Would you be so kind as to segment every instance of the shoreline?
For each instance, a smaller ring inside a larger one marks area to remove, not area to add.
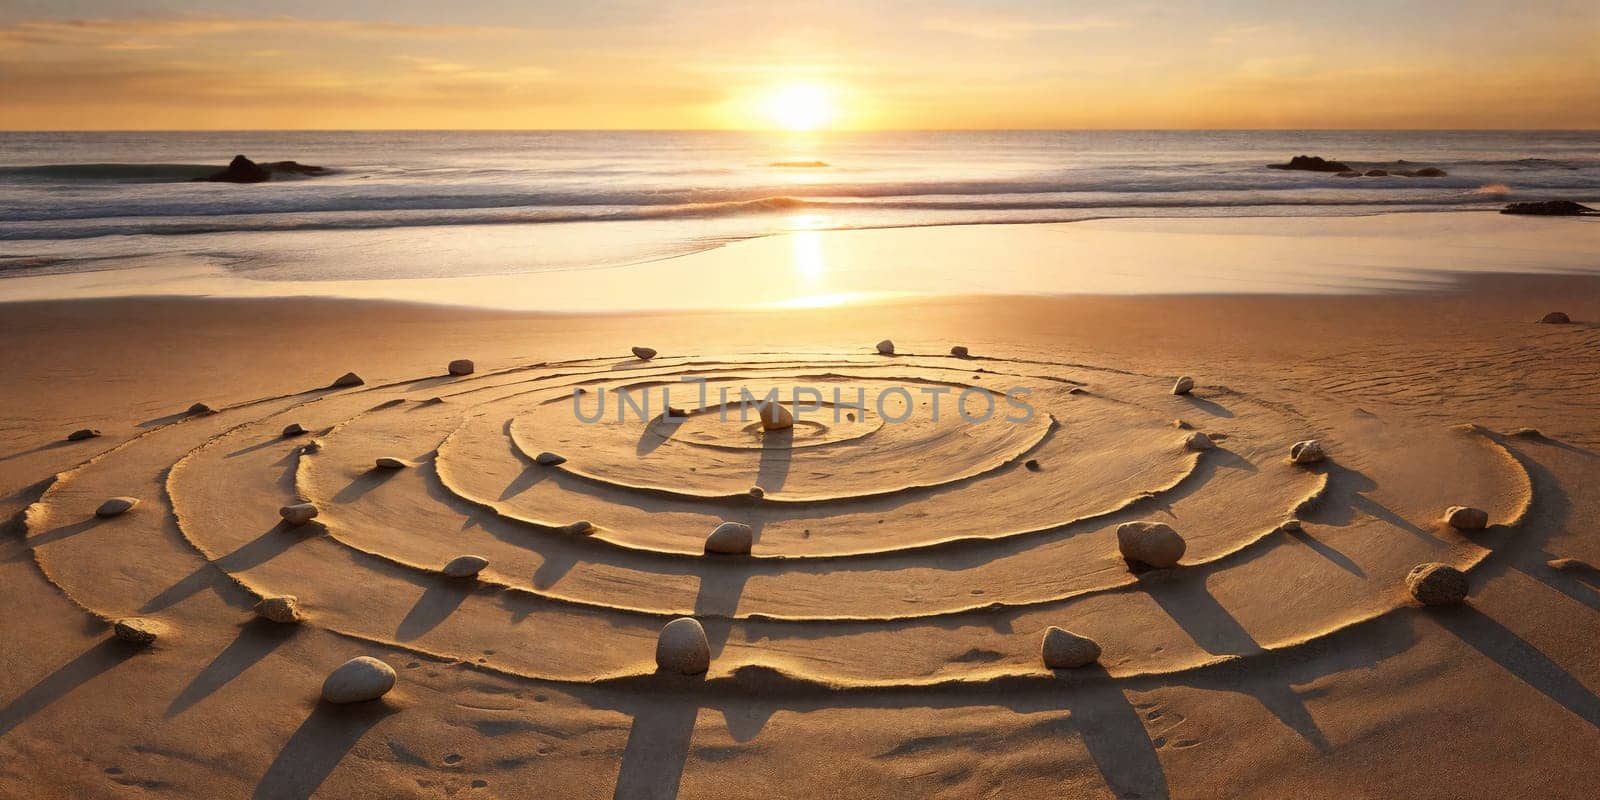
[[[924,299],[963,295],[1038,296],[1375,294],[1448,291],[1473,273],[1600,274],[1595,255],[1600,219],[1510,217],[1493,212],[1455,210],[1316,217],[1104,218],[1071,222],[1036,222],[819,230],[772,234],[720,244],[694,252],[615,265],[425,278],[306,279],[321,267],[350,270],[349,260],[414,259],[415,243],[385,241],[386,230],[269,234],[261,258],[296,259],[298,279],[257,279],[223,266],[224,259],[189,255],[128,257],[149,265],[0,278],[3,301],[132,296],[291,297],[324,296],[526,311],[650,312],[830,306],[910,297]],[[471,225],[436,229],[446,246],[478,252],[485,263],[506,264],[539,235],[538,226],[524,226],[508,238],[486,242]],[[1004,270],[973,271],[997,252],[1009,252]],[[340,248],[368,238],[367,249],[345,254]]]

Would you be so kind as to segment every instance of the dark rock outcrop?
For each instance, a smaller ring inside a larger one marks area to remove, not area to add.
[[[1550,201],[1537,201],[1515,202],[1508,204],[1500,213],[1508,214],[1559,216],[1572,216],[1596,214],[1600,211],[1569,200],[1552,200]]]
[[[1388,170],[1378,169],[1371,169],[1364,174],[1368,177],[1385,177],[1389,175]]]
[[[1267,166],[1275,169],[1338,173],[1355,171],[1350,167],[1342,162],[1327,160],[1317,156],[1300,155],[1291,158],[1287,164],[1275,164]]]
[[[213,174],[195,180],[210,182],[253,183],[269,181],[274,174],[317,175],[326,174],[330,171],[323,167],[303,164],[293,161],[268,162],[262,165],[252,161],[243,155],[236,155],[227,167]]]
[[[1442,169],[1435,167],[1426,167],[1421,169],[1412,171],[1404,170],[1395,171],[1393,174],[1406,177],[1423,177],[1427,178],[1438,177],[1445,177],[1449,174]],[[1397,163],[1406,163],[1402,161]]]

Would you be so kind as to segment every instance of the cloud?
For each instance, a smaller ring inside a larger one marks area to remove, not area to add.
[[[113,19],[32,20],[0,25],[0,47],[97,47],[107,49],[151,49],[162,46],[149,41],[222,36],[244,33],[283,32],[347,36],[385,36],[424,37],[513,33],[521,29],[504,26],[477,26],[446,24],[425,25],[342,19],[313,19],[284,16],[255,18],[212,16],[181,16],[177,17]]]
[[[994,40],[1014,40],[1039,34],[1056,33],[1076,33],[1127,27],[1125,22],[1104,17],[1092,16],[1066,20],[1041,20],[991,15],[963,15],[936,17],[925,20],[921,26],[927,30]]]

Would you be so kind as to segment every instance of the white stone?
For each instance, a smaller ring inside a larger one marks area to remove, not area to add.
[[[291,594],[280,596],[265,597],[254,606],[254,612],[258,617],[280,624],[292,624],[301,621],[304,617],[300,610],[297,598]]]
[[[751,552],[753,544],[753,529],[747,524],[729,521],[720,523],[705,540],[704,551],[709,554],[745,555]]]
[[[1481,530],[1487,527],[1489,518],[1487,511],[1473,507],[1453,506],[1446,511],[1446,521],[1451,527],[1461,530]]]
[[[763,402],[758,407],[758,413],[763,429],[768,431],[788,429],[793,427],[794,421],[793,415],[787,407],[777,402]]]
[[[1175,383],[1172,389],[1172,395],[1188,395],[1195,387],[1195,382],[1193,378],[1189,376],[1181,376]]]
[[[1417,600],[1425,605],[1449,605],[1463,602],[1470,590],[1469,580],[1465,573],[1449,565],[1435,562],[1416,565],[1407,575],[1406,582],[1409,593]]]
[[[1124,558],[1156,568],[1168,568],[1176,565],[1186,550],[1185,539],[1169,526],[1159,522],[1137,521],[1121,524],[1117,530],[1119,549]]]
[[[1052,625],[1046,631],[1042,639],[1041,654],[1045,667],[1052,669],[1069,669],[1085,666],[1097,661],[1102,652],[1101,647],[1091,639]]]
[[[396,681],[396,674],[392,667],[380,660],[366,655],[348,661],[332,672],[323,684],[321,697],[329,703],[344,704],[369,701],[380,698],[392,689]]]
[[[459,359],[449,362],[447,369],[449,374],[453,376],[461,376],[473,374],[475,370],[475,365],[473,361],[469,359]]]
[[[153,643],[166,632],[165,625],[155,620],[144,618],[131,617],[118,620],[113,624],[113,633],[116,638],[122,641],[140,645],[148,645]]]
[[[1290,458],[1292,463],[1301,465],[1317,463],[1325,460],[1326,454],[1322,446],[1318,440],[1308,440],[1296,443],[1291,447]]]
[[[135,508],[141,502],[138,498],[123,496],[111,498],[103,502],[95,511],[95,515],[102,518],[118,516]]]
[[[711,656],[709,644],[703,627],[697,620],[690,618],[677,618],[668,623],[661,629],[656,650],[656,661],[660,671],[691,675],[702,674],[709,669]]]
[[[293,526],[302,526],[318,515],[318,508],[312,503],[306,502],[287,505],[280,508],[280,515],[286,524]]]
[[[490,563],[487,559],[480,556],[468,554],[459,556],[453,559],[442,568],[441,572],[445,577],[456,578],[465,578],[474,577]]]

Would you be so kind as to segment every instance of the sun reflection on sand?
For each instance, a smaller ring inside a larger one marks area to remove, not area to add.
[[[824,276],[827,266],[820,235],[815,231],[802,231],[792,234],[792,259],[796,273],[805,283],[815,283]]]

